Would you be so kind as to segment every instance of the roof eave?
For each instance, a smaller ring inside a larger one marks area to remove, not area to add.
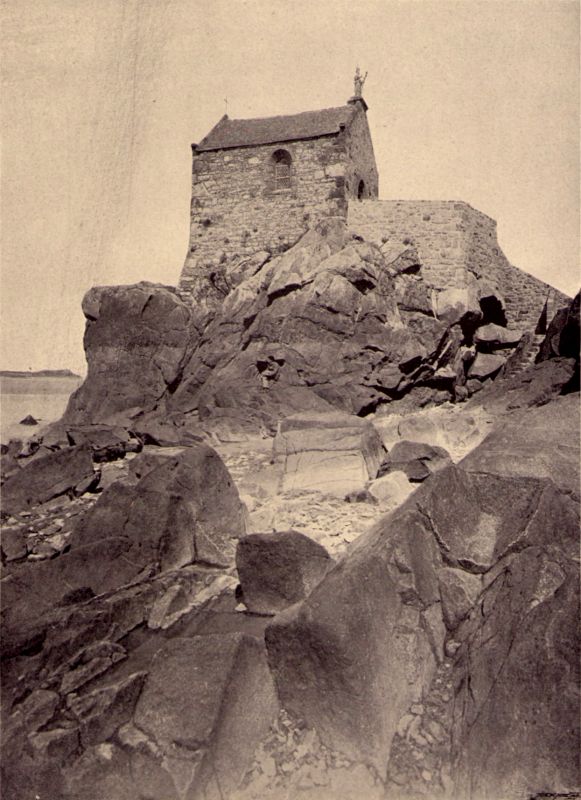
[[[287,143],[295,141],[305,141],[333,137],[337,136],[350,126],[351,120],[345,125],[341,125],[337,131],[309,136],[297,136],[281,139],[277,139],[256,143],[228,145],[204,147],[203,142],[196,146],[196,152],[207,152],[247,148],[253,148],[263,146],[267,146]]]

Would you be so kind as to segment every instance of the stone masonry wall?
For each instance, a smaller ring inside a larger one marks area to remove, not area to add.
[[[344,134],[288,143],[203,152],[194,156],[191,214],[191,227],[188,252],[180,281],[180,292],[186,294],[200,272],[206,272],[213,265],[236,260],[262,250],[281,252],[297,241],[316,219],[328,215],[346,216],[346,203],[344,195],[345,151]],[[286,149],[292,157],[290,189],[275,189],[272,155],[278,149]]]
[[[348,223],[353,232],[378,245],[390,263],[403,251],[415,246],[421,262],[424,279],[436,290],[466,286],[469,273],[486,282],[504,298],[509,328],[533,328],[538,320],[545,302],[549,301],[549,317],[570,299],[564,294],[510,264],[498,245],[495,221],[462,201],[363,201],[349,203]]]
[[[351,198],[357,198],[359,182],[363,179],[365,186],[365,198],[378,198],[378,176],[370,131],[365,113],[361,112],[357,114],[346,133],[346,147],[347,155],[345,179],[346,195]]]
[[[371,138],[365,112],[358,107],[348,129],[337,134],[296,141],[211,151],[194,152],[193,166],[190,239],[187,254],[179,285],[180,292],[185,298],[191,293],[198,276],[209,273],[217,264],[232,263],[259,251],[282,252],[296,242],[316,220],[329,215],[347,217],[347,195],[356,196],[359,179],[364,179],[368,196],[376,197],[378,180]],[[292,158],[290,189],[277,189],[275,185],[273,154],[281,148],[289,152]]]

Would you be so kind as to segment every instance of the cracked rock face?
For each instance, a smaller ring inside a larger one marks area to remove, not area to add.
[[[174,289],[154,284],[142,283],[130,286],[93,287],[83,298],[83,312],[87,320],[84,341],[84,346],[88,364],[87,379],[71,397],[63,419],[68,423],[90,423],[105,422],[116,414],[143,411],[154,407],[172,384],[178,380],[189,345],[195,335],[190,324],[191,311],[179,297]]]
[[[419,274],[399,273],[387,264],[380,250],[370,243],[352,238],[341,219],[333,218],[316,225],[295,246],[281,256],[269,260],[229,292],[208,323],[184,371],[183,380],[168,405],[172,411],[199,410],[201,420],[233,419],[255,427],[260,423],[272,430],[275,418],[303,410],[323,410],[330,405],[350,413],[361,414],[404,394],[416,384],[434,379],[441,386],[441,368],[452,362],[464,335],[457,324],[466,314],[460,313],[450,322],[439,320],[434,313],[429,290]],[[456,374],[449,369],[442,378],[450,390]]]
[[[460,466],[450,466],[430,476],[406,502],[359,539],[304,602],[281,613],[265,631],[269,658],[283,707],[315,728],[324,743],[385,772],[393,738],[407,710],[428,692],[433,677],[445,653],[452,656],[451,676],[455,695],[452,708],[452,776],[459,798],[523,798],[544,790],[572,791],[578,784],[577,755],[579,742],[578,513],[578,466],[573,470],[572,437],[576,443],[577,398],[567,397],[535,411],[529,428],[523,411],[486,439]],[[541,460],[531,456],[539,451],[552,423],[553,441]],[[508,458],[500,462],[499,435]],[[555,481],[543,473],[553,470]]]

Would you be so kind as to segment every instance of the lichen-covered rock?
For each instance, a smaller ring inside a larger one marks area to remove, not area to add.
[[[334,563],[325,549],[308,537],[295,531],[262,534],[258,533],[245,537],[239,541],[236,553],[236,564],[242,591],[243,601],[248,610],[254,613],[273,615],[293,604],[304,599],[321,580]]]

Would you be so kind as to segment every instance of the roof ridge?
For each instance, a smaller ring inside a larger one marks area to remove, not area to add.
[[[227,149],[236,147],[255,146],[279,142],[314,138],[338,134],[344,128],[349,125],[357,113],[357,107],[348,103],[344,105],[267,117],[241,118],[232,119],[224,115],[196,147],[197,151]]]
[[[348,110],[355,110],[348,104],[346,103],[339,106],[335,106],[319,109],[315,109],[304,111],[285,114],[279,114],[262,117],[252,117],[232,118],[225,114],[222,119],[226,118],[230,122],[246,122],[256,120],[265,121],[263,120],[276,119],[286,117],[292,117],[309,114],[314,114],[343,109]]]

